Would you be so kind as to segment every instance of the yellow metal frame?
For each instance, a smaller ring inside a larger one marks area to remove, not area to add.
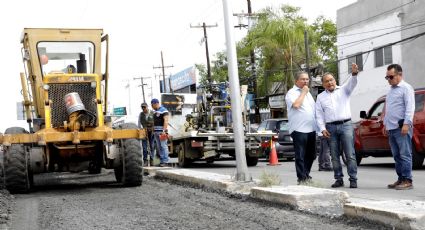
[[[101,78],[96,74],[47,74],[43,80],[43,84],[55,83],[62,84],[78,83],[82,83],[86,82],[87,83],[96,82],[96,89],[97,111],[97,115],[98,115],[97,119],[98,123],[97,126],[101,128],[104,124],[104,119],[102,107],[101,94],[101,82],[100,84]],[[51,123],[51,116],[50,101],[48,95],[48,90],[44,89],[45,109],[45,120],[46,128],[52,128]]]
[[[68,141],[74,144],[80,144],[81,141],[88,141],[101,140],[109,142],[107,143],[112,143],[114,139],[126,139],[131,138],[144,139],[146,135],[144,129],[117,130],[104,126],[102,127],[98,127],[88,131],[81,132],[77,131],[71,132],[65,132],[64,130],[56,129],[43,129],[33,134],[6,134],[0,135],[0,141],[3,145],[8,146],[15,144],[36,143],[39,145],[45,145],[48,143],[60,142],[64,142]]]
[[[21,81],[24,98],[24,104],[28,121],[31,122],[30,106],[34,106],[37,115],[45,119],[45,127],[34,133],[28,134],[0,134],[0,144],[7,146],[14,144],[36,143],[43,146],[48,143],[63,142],[71,142],[74,144],[79,144],[83,141],[104,141],[111,143],[115,139],[126,139],[130,138],[145,139],[145,130],[140,129],[116,130],[104,125],[104,119],[102,102],[106,108],[107,102],[102,100],[101,89],[101,82],[104,81],[107,88],[108,80],[108,66],[106,63],[106,68],[105,79],[102,79],[101,66],[101,42],[109,40],[106,34],[103,38],[103,29],[72,29],[50,28],[26,28],[23,32],[21,42],[25,51],[29,55],[25,60],[28,72],[28,77],[21,73]],[[97,127],[88,127],[83,131],[69,131],[64,128],[53,128],[51,121],[51,102],[48,97],[48,91],[42,86],[54,83],[65,84],[87,82],[92,82],[96,82],[97,123]],[[69,74],[55,73],[42,76],[41,65],[38,58],[37,45],[39,41],[88,41],[93,43],[95,47],[95,58],[94,69],[97,71],[93,74]],[[33,97],[31,102],[28,93],[27,81],[29,82]],[[107,89],[106,87],[104,100],[106,100]],[[108,55],[106,52],[106,60],[108,63]]]

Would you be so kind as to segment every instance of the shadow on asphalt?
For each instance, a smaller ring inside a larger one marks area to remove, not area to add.
[[[86,172],[79,173],[53,173],[39,174],[34,176],[34,186],[32,189],[31,193],[43,192],[48,191],[82,191],[86,189],[99,188],[113,188],[124,187],[119,183],[117,183],[113,175],[113,172],[104,172],[100,174],[90,174]]]

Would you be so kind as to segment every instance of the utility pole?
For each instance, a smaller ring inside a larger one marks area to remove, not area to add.
[[[136,80],[140,79],[141,81],[141,85],[140,85],[142,89],[143,102],[146,103],[144,88],[145,85],[147,85],[147,84],[144,84],[143,78],[144,79],[143,77],[138,77],[140,78],[133,78],[133,80]]]
[[[201,27],[201,25],[195,26],[190,25],[190,28],[203,28],[204,35],[203,40],[205,43],[206,52],[207,66],[207,77],[210,84],[210,90],[211,88],[212,81],[211,72],[210,63],[208,47],[207,33],[206,28],[216,27],[218,26],[217,24],[213,25],[206,25],[206,24],[204,21]]]
[[[310,82],[309,80],[309,86],[311,86],[312,78],[312,76],[310,74],[310,68],[309,63],[310,57],[309,46],[308,35],[307,30],[304,30],[305,49],[306,57],[306,71],[308,74]]]
[[[162,69],[163,83],[163,92],[166,93],[166,88],[165,73],[165,68],[169,68],[174,67],[173,65],[169,66],[164,66],[163,53],[161,50],[161,66],[160,66],[155,67],[154,65],[153,69],[161,68]],[[170,84],[170,88],[171,90],[171,86]]]
[[[223,0],[224,23],[225,29],[227,52],[228,67],[230,90],[231,103],[232,107],[231,111],[232,113],[234,142],[235,144],[236,168],[236,181],[251,181],[252,179],[249,173],[247,166],[245,151],[245,138],[244,131],[242,123],[242,117],[241,98],[239,80],[236,47],[231,29],[230,21],[231,15],[230,9],[229,5],[228,0]]]
[[[256,99],[257,99],[257,80],[255,64],[255,55],[254,50],[250,50],[250,57],[251,69],[252,75],[250,81],[251,79],[253,83],[252,86],[254,95],[254,99]],[[248,20],[251,20],[252,18],[255,14],[252,13],[251,0],[247,0],[248,8],[248,14],[241,13],[237,14],[233,14],[233,16],[237,16],[239,18],[244,17],[248,17]],[[261,121],[259,109],[258,100],[254,100],[255,114],[255,121],[256,123],[260,123]],[[238,26],[234,26],[237,28],[248,27],[249,30],[250,23],[248,22],[248,25],[243,24],[240,19]]]

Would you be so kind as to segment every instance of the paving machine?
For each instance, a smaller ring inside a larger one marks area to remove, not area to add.
[[[0,142],[4,147],[3,167],[2,172],[4,186],[11,192],[16,193],[29,192],[33,184],[33,174],[56,172],[80,172],[87,169],[90,174],[100,173],[102,168],[114,169],[116,180],[126,186],[138,186],[142,184],[143,168],[143,160],[139,140],[145,137],[145,131],[137,128],[135,124],[122,124],[115,128],[111,128],[111,117],[106,115],[108,110],[108,51],[109,43],[108,35],[104,34],[102,29],[53,29],[27,28],[23,30],[21,40],[22,46],[21,50],[25,72],[20,74],[25,114],[26,119],[29,125],[27,129],[19,127],[13,127],[6,129],[4,134],[0,135]]]

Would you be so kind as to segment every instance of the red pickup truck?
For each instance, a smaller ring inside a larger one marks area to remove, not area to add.
[[[392,156],[389,145],[388,138],[382,134],[384,127],[383,122],[385,114],[385,95],[377,100],[367,113],[366,111],[360,111],[360,117],[363,119],[355,124],[355,147],[358,166],[363,158],[369,156],[378,157],[388,157]],[[421,168],[423,164],[425,155],[425,112],[424,108],[425,98],[425,88],[415,89],[415,112],[413,120],[412,155],[412,159],[413,169]]]

